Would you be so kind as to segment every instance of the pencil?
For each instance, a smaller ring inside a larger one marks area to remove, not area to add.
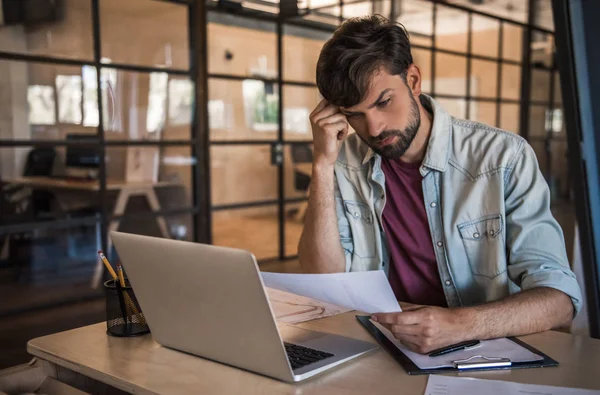
[[[101,250],[98,250],[98,254],[102,261],[105,266],[109,272],[113,279],[113,280],[117,280],[117,275],[109,262],[106,257]]]
[[[126,285],[123,273],[122,265],[119,262],[117,265],[117,273],[120,284],[123,288],[127,286]]]
[[[133,315],[137,317],[139,322],[145,326],[146,322],[144,318],[135,305],[129,294],[125,291],[126,285],[122,265],[119,263],[116,265],[119,282],[123,290],[128,307],[133,311]]]

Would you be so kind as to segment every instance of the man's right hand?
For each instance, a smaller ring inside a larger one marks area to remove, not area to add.
[[[346,116],[340,112],[339,107],[329,104],[324,98],[313,111],[310,116],[313,136],[314,150],[314,167],[333,167],[338,156],[341,145],[348,133],[348,122]]]

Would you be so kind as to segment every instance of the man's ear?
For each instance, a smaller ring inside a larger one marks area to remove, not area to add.
[[[406,82],[413,96],[418,97],[422,92],[421,82],[422,82],[421,78],[421,74],[419,68],[413,63],[407,70],[406,78]]]

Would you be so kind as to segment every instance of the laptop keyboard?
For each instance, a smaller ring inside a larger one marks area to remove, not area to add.
[[[288,343],[284,343],[287,355],[293,370],[298,369],[305,366],[334,356],[334,354],[329,353],[305,347],[293,344]]]

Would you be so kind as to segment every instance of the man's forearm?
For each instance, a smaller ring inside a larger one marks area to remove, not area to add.
[[[303,231],[299,245],[299,262],[305,272],[311,273],[344,272],[345,258],[340,242],[339,231],[337,227],[337,219],[334,192],[334,173],[333,168],[313,168],[308,207]]]
[[[573,316],[573,306],[570,297],[561,291],[551,288],[541,287],[524,291],[510,296],[502,300],[472,307],[460,308],[459,319],[463,321],[465,329],[465,337],[471,339],[489,339],[508,336],[516,336],[540,332],[555,328],[567,326],[571,323]]]

